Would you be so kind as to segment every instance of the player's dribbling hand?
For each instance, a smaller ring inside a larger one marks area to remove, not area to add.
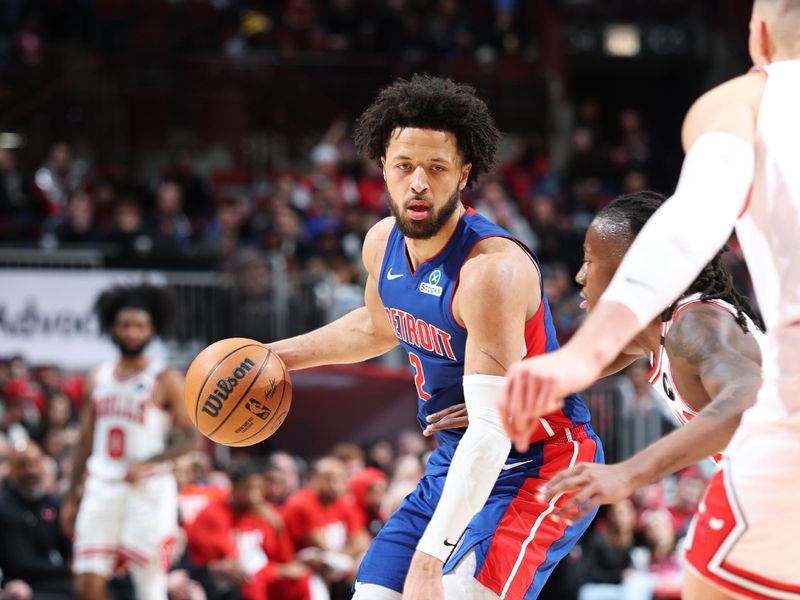
[[[589,365],[588,361],[572,353],[566,348],[515,363],[508,370],[505,388],[498,402],[498,406],[506,432],[518,451],[523,452],[527,450],[531,435],[539,423],[538,419],[561,408],[564,396],[573,391],[585,388],[599,377],[602,371]]]
[[[614,503],[630,496],[635,490],[632,476],[625,467],[624,463],[609,465],[583,462],[558,474],[540,489],[537,500],[547,502],[561,494],[573,492],[575,493],[550,515],[555,520],[566,519],[574,523],[583,518],[601,505]]]
[[[430,415],[426,419],[429,424],[423,432],[423,436],[430,437],[434,432],[449,429],[466,428],[469,424],[467,411],[465,403],[461,403],[446,408]]]
[[[405,582],[402,596],[402,600],[444,600],[444,591],[442,579],[443,562],[423,552],[416,551],[413,556]]]

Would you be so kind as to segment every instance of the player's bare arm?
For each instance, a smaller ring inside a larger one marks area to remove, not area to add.
[[[395,219],[387,218],[373,226],[366,236],[361,254],[368,274],[365,290],[365,306],[354,310],[329,324],[306,334],[272,343],[271,348],[284,362],[288,370],[294,370],[330,364],[343,364],[360,362],[384,354],[398,343],[384,311],[378,292],[378,281],[385,245]]]
[[[508,387],[501,401],[507,431],[521,451],[526,448],[526,439],[535,423],[530,419],[559,408],[564,393],[584,388],[594,382],[643,327],[683,291],[713,254],[727,239],[745,203],[752,180],[755,121],[764,87],[764,77],[754,72],[719,86],[700,98],[690,110],[684,122],[682,137],[687,154],[676,193],[653,217],[627,253],[618,273],[603,299],[568,343],[559,351],[514,365],[510,370]],[[655,275],[649,267],[657,253],[671,255],[670,268]]]
[[[582,464],[560,473],[542,489],[545,499],[572,490],[580,490],[554,514],[555,518],[578,519],[601,504],[609,504],[630,496],[636,489],[655,482],[681,469],[722,451],[728,443],[739,424],[742,413],[754,403],[761,383],[760,366],[760,351],[754,337],[745,333],[728,312],[712,304],[697,304],[686,308],[670,329],[665,343],[674,376],[684,390],[692,388],[695,392],[690,395],[699,411],[695,418],[622,463],[612,465]]]
[[[84,383],[83,400],[80,417],[79,437],[73,455],[73,466],[67,491],[64,500],[61,513],[61,521],[62,529],[70,536],[73,529],[79,501],[81,488],[86,469],[86,464],[92,451],[93,443],[95,414],[92,399],[95,377],[95,372],[91,371],[87,376]]]
[[[468,330],[465,363],[465,392],[467,411],[472,410],[467,380],[472,376],[495,378],[501,383],[507,365],[519,358],[524,347],[524,323],[540,308],[540,285],[537,271],[531,259],[513,242],[498,238],[482,241],[461,269],[460,282],[453,304],[454,317]],[[474,413],[454,456],[441,499],[413,558],[404,590],[404,598],[423,600],[439,597],[443,556],[459,538],[472,516],[482,508],[510,451],[510,442],[503,432],[492,394],[492,382],[487,382],[479,393],[489,393],[491,410]]]
[[[133,483],[146,476],[158,470],[161,466],[166,464],[196,448],[197,440],[197,432],[186,411],[183,400],[183,377],[176,369],[166,369],[159,377],[154,390],[154,400],[156,404],[171,415],[173,426],[166,446],[162,452],[143,462],[131,466],[126,477],[127,482]]]

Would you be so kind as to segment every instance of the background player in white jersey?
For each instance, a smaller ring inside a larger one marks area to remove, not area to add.
[[[106,582],[118,567],[129,564],[138,600],[166,600],[166,558],[177,527],[177,488],[171,465],[172,460],[193,448],[196,440],[195,431],[183,407],[183,379],[177,371],[144,355],[145,346],[169,323],[172,307],[169,296],[163,289],[148,285],[132,287],[118,286],[103,293],[97,300],[96,309],[102,329],[108,332],[120,351],[120,358],[101,365],[87,377],[81,420],[81,432],[63,514],[65,529],[71,530],[83,478],[87,474],[74,527],[75,536],[73,569],[79,595],[84,600],[106,600]]]
[[[757,68],[753,72],[724,83],[701,97],[688,112],[683,129],[683,141],[687,154],[675,195],[657,212],[637,238],[597,307],[563,351],[513,365],[500,406],[507,430],[519,447],[525,447],[536,417],[559,406],[562,393],[591,384],[646,324],[676,297],[723,244],[735,224],[768,330],[762,365],[762,383],[756,404],[745,413],[720,469],[710,483],[695,524],[696,532],[686,556],[689,567],[684,586],[684,598],[800,598],[800,489],[795,480],[800,468],[800,256],[796,246],[800,235],[800,171],[797,167],[800,139],[800,0],[756,0],[750,24],[750,54]]]
[[[648,379],[679,425],[685,425],[620,464],[581,464],[560,473],[542,487],[545,500],[568,491],[580,490],[553,515],[559,518],[578,519],[601,504],[618,502],[640,488],[723,450],[739,424],[742,413],[754,402],[761,382],[760,369],[763,324],[747,300],[733,288],[732,276],[722,263],[723,249],[708,263],[682,296],[640,332],[618,358],[604,370],[604,376],[617,372],[635,360],[648,357],[652,367]],[[647,221],[667,198],[653,192],[638,192],[617,198],[599,212],[587,230],[584,245],[584,262],[575,279],[582,288],[583,307],[591,312],[609,284],[626,251]]]

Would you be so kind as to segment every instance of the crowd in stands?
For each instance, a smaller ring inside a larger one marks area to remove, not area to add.
[[[94,47],[108,56],[120,56],[133,51],[160,53],[214,52],[235,56],[256,52],[290,58],[303,53],[322,53],[392,55],[402,60],[417,61],[434,52],[446,57],[481,56],[532,56],[537,48],[525,23],[533,16],[533,3],[508,0],[458,2],[454,0],[289,0],[285,2],[254,2],[246,0],[148,0],[144,3],[131,0],[107,0],[65,3],[54,0],[32,3],[16,0],[7,0],[0,11],[0,32],[8,32],[10,40],[0,50],[0,70],[15,62],[36,68],[53,47],[66,40]]]

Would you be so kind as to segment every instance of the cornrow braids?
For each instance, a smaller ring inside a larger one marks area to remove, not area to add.
[[[724,266],[722,258],[729,248],[726,244],[705,267],[681,297],[699,293],[701,302],[716,299],[726,301],[736,309],[736,321],[744,332],[748,332],[747,315],[760,330],[765,329],[761,316],[751,305],[747,298],[736,290],[733,284],[733,277]],[[599,211],[597,217],[607,219],[617,223],[621,222],[626,223],[633,239],[638,234],[652,215],[667,199],[662,195],[651,191],[644,191],[620,196]],[[670,321],[680,299],[665,310],[661,315],[662,322]]]

